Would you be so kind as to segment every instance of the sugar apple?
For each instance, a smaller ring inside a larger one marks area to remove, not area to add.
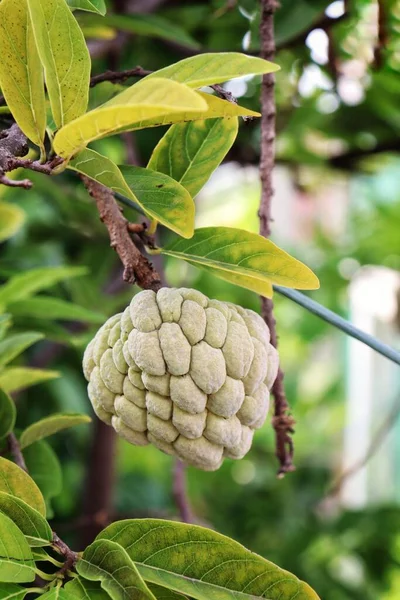
[[[253,311],[225,302],[209,299],[197,290],[182,288],[162,288],[157,293],[147,290],[136,294],[125,311],[110,318],[99,330],[86,349],[83,360],[84,375],[88,381],[88,394],[98,417],[113,427],[122,438],[135,445],[153,444],[159,449],[203,470],[215,470],[220,467],[224,458],[240,459],[250,450],[254,431],[264,424],[269,406],[269,392],[277,375],[279,360],[277,351],[269,342],[269,330],[263,319]]]

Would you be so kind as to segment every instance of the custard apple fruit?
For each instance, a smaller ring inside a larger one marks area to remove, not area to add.
[[[135,295],[125,311],[110,318],[100,329],[85,351],[83,362],[84,375],[88,381],[88,393],[95,412],[101,420],[111,425],[122,438],[135,445],[146,445],[151,443],[161,450],[203,470],[215,470],[220,467],[224,458],[241,459],[250,449],[254,432],[264,424],[268,412],[270,391],[278,371],[279,360],[277,352],[269,342],[269,330],[263,319],[253,311],[225,302],[209,299],[198,290],[163,288],[156,292],[146,290]]]

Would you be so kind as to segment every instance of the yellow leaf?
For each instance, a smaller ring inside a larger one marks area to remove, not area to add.
[[[257,57],[248,56],[240,53],[230,52],[225,53],[205,53],[187,58],[155,72],[145,78],[161,77],[170,79],[184,83],[190,87],[196,88],[208,85],[212,85],[238,77],[251,74],[262,74],[274,72],[280,69],[278,65]]]
[[[83,34],[65,0],[28,0],[28,5],[38,52],[45,71],[45,78],[52,111],[55,123],[58,128],[82,115],[87,110],[91,61]]]
[[[156,117],[160,120],[164,115],[171,114],[184,115],[190,111],[194,113],[203,111],[207,109],[207,104],[201,95],[184,85],[172,81],[160,79],[154,79],[148,81],[144,80],[128,88],[98,108],[89,112],[60,129],[54,140],[54,146],[56,153],[64,158],[70,158],[84,148],[90,142],[116,133],[125,127],[140,129],[142,122]]]
[[[226,227],[207,227],[198,229],[190,240],[178,240],[162,250],[163,254],[182,259],[219,277],[268,297],[272,297],[272,284],[274,283],[293,288],[302,289],[319,289],[319,281],[315,274],[305,265],[285,252],[269,240],[259,235],[239,229]]]
[[[0,242],[10,238],[18,231],[23,224],[25,220],[25,215],[24,211],[17,206],[11,204],[0,202]]]
[[[26,0],[3,0],[0,4],[0,46],[1,50],[0,71],[0,85],[8,106],[17,123],[26,136],[44,152],[43,143],[45,134],[46,118],[44,84],[43,71],[35,41]]]

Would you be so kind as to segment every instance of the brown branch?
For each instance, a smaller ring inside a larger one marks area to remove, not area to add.
[[[118,72],[109,70],[103,73],[96,75],[92,76],[90,82],[90,87],[94,87],[99,84],[106,81],[113,83],[122,83],[128,79],[134,77],[145,77],[153,72],[146,70],[139,66],[135,67],[135,68]]]
[[[79,558],[79,554],[71,550],[65,542],[59,538],[57,534],[53,531],[53,536],[52,547],[60,554],[64,557],[65,561],[61,569],[57,573],[57,577],[64,578],[68,571],[74,567],[77,562]]]
[[[268,238],[271,233],[271,212],[273,192],[272,181],[272,174],[275,162],[275,110],[274,87],[275,80],[273,74],[263,75],[261,97],[262,112],[261,127],[261,148],[260,171],[262,191],[259,211],[260,225],[260,234]],[[284,374],[280,368],[277,377],[272,389],[274,400],[274,415],[273,422],[276,438],[276,453],[280,466],[277,476],[282,477],[287,473],[294,470],[293,460],[293,443],[291,437],[293,431],[294,419],[287,414],[289,407],[285,394],[283,382]],[[260,28],[261,46],[261,57],[269,61],[273,60],[275,52],[274,33],[274,13],[278,5],[275,0],[261,0],[261,24]],[[278,344],[276,329],[276,323],[273,313],[273,303],[271,299],[261,297],[261,313],[268,326],[271,333],[271,343],[276,348]]]
[[[154,269],[152,265],[140,252],[132,240],[128,227],[129,223],[122,213],[110,189],[82,175],[82,180],[89,193],[95,201],[97,206],[101,221],[106,225],[109,233],[111,247],[114,248],[119,256],[124,267],[124,281],[131,283],[135,282],[142,288],[157,291],[161,286],[161,281],[159,275]]]
[[[193,519],[192,512],[189,504],[186,486],[186,466],[177,458],[174,463],[173,480],[173,494],[175,502],[180,514],[181,521],[187,523],[192,523]]]
[[[15,463],[22,469],[26,472],[28,472],[28,470],[20,446],[19,442],[14,433],[10,433],[8,436],[8,445],[9,451]]]
[[[378,36],[376,45],[374,51],[374,60],[373,67],[376,69],[380,69],[383,65],[384,53],[387,47],[388,43],[387,18],[386,11],[383,0],[378,0],[377,4],[378,10]]]

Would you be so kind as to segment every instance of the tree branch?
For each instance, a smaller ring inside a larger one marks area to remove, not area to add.
[[[10,433],[8,436],[8,445],[10,453],[13,459],[18,466],[26,472],[28,471],[20,446],[19,442],[14,433]]]
[[[110,244],[116,251],[119,256],[124,267],[124,273],[123,277],[126,282],[131,283],[135,282],[142,288],[157,291],[161,286],[161,281],[159,275],[154,269],[152,265],[139,251],[132,239],[129,230],[129,223],[122,213],[110,189],[84,176],[81,176],[83,182],[89,193],[95,201],[98,209],[101,221],[105,224],[108,230],[110,238]]]
[[[261,148],[260,171],[262,189],[259,213],[260,223],[260,234],[268,238],[271,233],[271,210],[273,193],[272,176],[275,160],[274,144],[275,140],[275,119],[274,74],[263,75],[261,97],[262,112],[261,129]],[[280,368],[272,390],[274,401],[274,413],[273,422],[276,438],[276,455],[280,464],[278,476],[283,477],[286,473],[294,470],[293,460],[293,443],[291,438],[295,421],[287,413],[289,406],[285,394],[283,381],[284,377],[284,372]],[[274,33],[274,14],[278,3],[274,0],[261,0],[261,24],[260,28],[261,46],[261,57],[269,61],[273,60],[275,52]],[[271,332],[271,344],[277,349],[278,343],[276,329],[276,323],[273,313],[273,303],[270,299],[261,297],[261,313]]]
[[[384,53],[387,47],[388,43],[387,18],[386,9],[383,0],[377,0],[378,14],[378,33],[376,45],[374,51],[374,63],[373,65],[375,69],[380,69],[383,65],[384,57]]]
[[[181,521],[187,523],[192,523],[193,519],[192,512],[189,504],[186,486],[186,466],[177,458],[174,463],[173,482],[173,494],[175,502],[180,514]]]
[[[107,81],[113,83],[122,83],[128,79],[134,77],[145,77],[153,72],[146,70],[139,66],[130,69],[118,72],[110,70],[100,74],[92,76],[90,82],[90,87],[94,87],[100,83]]]

